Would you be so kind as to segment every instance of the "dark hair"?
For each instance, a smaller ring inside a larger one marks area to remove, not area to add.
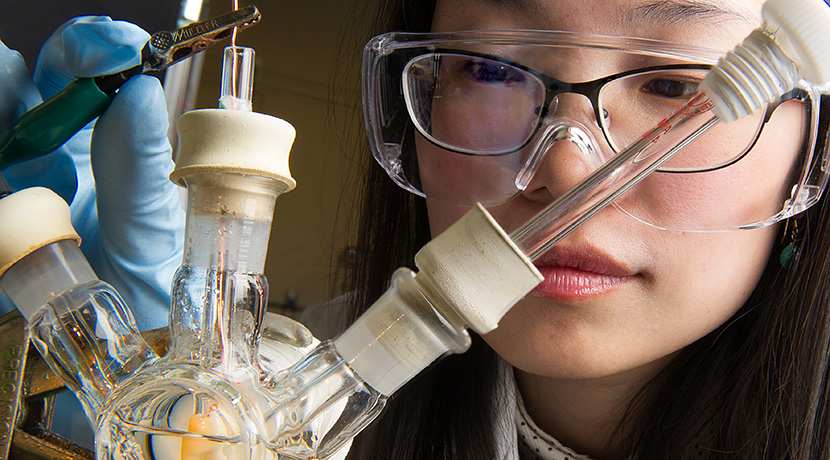
[[[830,210],[825,197],[816,206],[789,221],[798,228],[799,258],[789,270],[782,267],[777,258],[783,246],[774,248],[762,278],[746,303],[730,321],[684,349],[631,401],[618,434],[629,457],[639,460],[681,460],[697,438],[706,459],[830,459],[829,357],[830,349],[830,316],[827,309],[830,292]],[[356,439],[348,458],[388,460],[493,459],[496,453],[492,437],[496,402],[493,397],[498,384],[497,355],[477,336],[469,352],[448,357],[434,364],[392,397],[384,413]],[[361,255],[351,281],[354,294],[350,300],[351,321],[383,293],[395,268],[412,264],[414,254],[430,238],[424,201],[402,190],[365,154],[364,191],[362,213],[357,244]],[[380,11],[377,30],[429,31],[435,1],[404,0],[389,2]],[[818,148],[825,148],[830,120],[830,102],[823,99]]]

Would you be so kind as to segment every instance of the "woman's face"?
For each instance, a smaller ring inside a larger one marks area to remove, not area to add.
[[[527,373],[561,379],[601,378],[643,369],[650,373],[662,366],[666,358],[720,326],[737,312],[757,283],[771,251],[777,227],[748,231],[697,233],[661,230],[639,223],[614,207],[607,207],[535,262],[546,280],[502,318],[499,328],[483,337],[503,358]],[[547,29],[643,37],[691,44],[725,51],[732,48],[760,23],[760,0],[651,1],[647,0],[438,0],[432,31],[479,29]],[[583,178],[590,167],[572,142],[557,142],[548,150],[543,163],[525,191],[507,204],[487,208],[508,231],[515,229]],[[740,180],[759,183],[769,179],[764,169],[745,168],[742,173],[719,182],[693,183],[681,190],[642,185],[623,198],[634,208],[655,205],[672,193],[679,209],[693,200],[728,199],[728,193],[740,192]],[[578,96],[559,99],[559,109],[591,131],[595,139],[603,140],[587,99]],[[761,136],[757,155],[770,154],[769,158],[795,155],[798,145],[779,128]],[[427,201],[432,234],[441,232],[469,208],[433,201]],[[580,82],[620,71],[604,68],[608,63],[579,61],[580,56],[573,56],[565,81]],[[419,155],[428,154],[429,143],[419,142]],[[785,109],[778,117],[787,124]]]

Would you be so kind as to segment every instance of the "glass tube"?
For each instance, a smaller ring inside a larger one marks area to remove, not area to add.
[[[219,103],[220,108],[235,110],[252,111],[252,98],[254,71],[254,63],[255,53],[252,47],[229,46],[224,49],[221,89]]]
[[[712,104],[704,93],[699,93],[683,107],[617,155],[518,229],[508,235],[514,242],[531,260],[535,260],[572,231],[628,190],[720,120],[711,110]]]
[[[765,103],[791,90],[799,80],[799,67],[781,48],[776,38],[786,41],[790,31],[773,27],[773,30],[755,29],[742,43],[720,60],[717,66],[712,69],[702,83],[700,91],[675,113],[661,122],[521,227],[511,233],[510,237],[531,260],[536,259],[564,237],[636,184],[691,142],[720,121],[732,121],[753,112]],[[773,14],[765,10],[765,18]]]
[[[267,301],[267,282],[263,273],[275,201],[281,189],[277,180],[252,174],[222,171],[221,167],[203,171],[189,171],[183,175],[189,197],[182,262],[173,281],[170,321],[171,345],[166,356],[149,363],[120,384],[109,399],[97,426],[96,446],[98,458],[185,459],[272,459],[265,452],[266,425],[261,411],[276,404],[258,382],[261,376],[277,371],[260,367],[258,357],[261,326]],[[272,343],[290,349],[291,343]]]

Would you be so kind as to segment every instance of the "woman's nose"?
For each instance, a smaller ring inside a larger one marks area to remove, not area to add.
[[[528,198],[547,201],[557,198],[586,177],[603,163],[603,157],[600,146],[589,129],[575,120],[562,118],[545,126],[537,142],[533,144],[533,151],[517,179],[517,185],[524,188],[523,195]]]

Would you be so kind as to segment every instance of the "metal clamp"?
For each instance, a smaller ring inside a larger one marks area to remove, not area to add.
[[[142,72],[161,70],[171,65],[195,54],[230,36],[234,29],[242,30],[258,22],[261,16],[256,6],[249,6],[201,22],[193,23],[181,28],[171,31],[162,31],[154,33],[142,51]]]

